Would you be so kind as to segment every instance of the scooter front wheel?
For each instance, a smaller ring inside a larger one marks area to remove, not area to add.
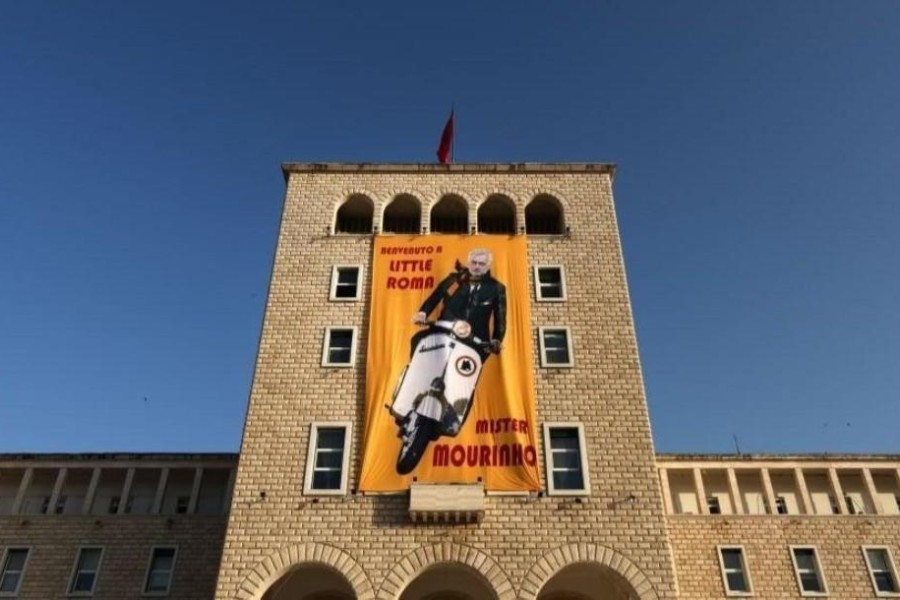
[[[432,419],[419,415],[413,411],[404,426],[401,449],[397,460],[396,469],[399,475],[406,475],[415,469],[424,454],[428,444],[435,438],[440,424]]]

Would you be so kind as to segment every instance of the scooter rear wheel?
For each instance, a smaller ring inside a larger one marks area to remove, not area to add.
[[[432,419],[421,416],[414,412],[410,416],[411,423],[405,424],[404,427],[409,427],[408,433],[404,438],[397,461],[396,468],[398,474],[405,475],[413,471],[416,467],[424,454],[428,444],[437,437],[436,434],[440,424]]]

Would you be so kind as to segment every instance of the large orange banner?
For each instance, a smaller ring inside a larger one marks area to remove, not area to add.
[[[432,483],[473,483],[481,480],[489,491],[540,490],[533,378],[526,243],[524,236],[488,235],[428,235],[424,236],[376,236],[374,246],[366,386],[366,416],[363,457],[359,487],[363,491],[402,491],[413,481]]]

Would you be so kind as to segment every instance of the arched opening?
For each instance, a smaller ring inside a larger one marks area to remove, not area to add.
[[[383,231],[393,233],[420,233],[421,221],[421,210],[419,201],[413,196],[406,194],[396,196],[385,209],[383,217]]]
[[[610,568],[601,564],[584,562],[572,564],[560,570],[545,583],[536,600],[639,600],[640,596],[628,581],[622,575]]]
[[[366,196],[361,194],[353,194],[339,208],[336,216],[335,233],[365,234],[371,233],[372,229],[374,209],[374,204],[372,200]]]
[[[481,233],[505,233],[512,234],[516,233],[515,214],[515,205],[512,200],[505,196],[499,195],[492,195],[478,208],[478,231]]]
[[[430,231],[434,233],[468,233],[468,207],[466,201],[458,195],[446,195],[436,204],[432,208],[430,216]]]
[[[484,576],[473,568],[460,563],[441,563],[427,568],[406,587],[400,596],[400,600],[497,600],[497,594]]]
[[[348,580],[337,570],[323,564],[313,563],[304,563],[291,570],[275,582],[263,595],[262,600],[356,600],[357,596]]]
[[[544,235],[562,235],[565,231],[562,205],[557,199],[549,195],[543,194],[535,197],[525,208],[526,233]]]

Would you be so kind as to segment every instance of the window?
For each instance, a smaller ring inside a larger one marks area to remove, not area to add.
[[[721,507],[720,502],[718,497],[714,496],[707,497],[707,503],[709,514],[721,514]]]
[[[849,495],[845,495],[845,500],[849,515],[860,515],[865,514],[864,504],[858,499],[853,496],[848,494]]]
[[[541,354],[541,367],[570,367],[574,366],[569,331],[568,327],[541,327],[539,330],[539,338]]]
[[[0,569],[0,595],[14,595],[18,593],[21,584],[24,576],[29,552],[29,548],[8,548],[3,556],[2,569]]]
[[[337,234],[370,234],[373,230],[373,223],[374,203],[370,198],[362,194],[353,194],[338,208],[334,230]]]
[[[307,465],[304,489],[306,494],[331,494],[336,495],[345,494],[347,489],[347,476],[349,465],[349,444],[351,436],[351,426],[349,422],[333,422],[331,423],[313,423],[311,430],[307,458]]]
[[[109,500],[108,510],[108,514],[117,514],[121,500],[120,496],[112,496]]]
[[[176,548],[172,547],[157,547],[152,549],[150,561],[145,579],[144,590],[144,594],[165,594],[169,592],[175,564]]]
[[[863,547],[863,553],[872,583],[878,597],[891,597],[900,596],[900,589],[894,564],[889,548],[884,546]]]
[[[98,547],[91,547],[89,548],[80,548],[78,554],[75,566],[69,587],[69,594],[82,594],[89,595],[93,593],[99,571],[103,549]]]
[[[590,493],[589,478],[585,460],[586,452],[583,428],[580,423],[547,423],[544,427],[544,444],[545,452],[549,453],[545,458],[547,473],[548,490],[550,494],[563,495],[586,495]]]
[[[535,266],[534,273],[536,296],[537,301],[562,301],[566,300],[564,277],[564,272],[562,266]]]
[[[788,510],[786,501],[785,497],[781,496],[777,496],[775,500],[776,510],[777,514],[781,515],[788,514]]]
[[[725,547],[727,546],[719,546],[718,549],[721,572],[726,591],[728,595],[748,595],[752,592],[749,576],[749,572],[744,558],[743,547],[739,546]]]
[[[530,235],[538,234],[545,235],[559,235],[565,232],[562,206],[558,199],[548,194],[539,194],[525,208],[525,216],[526,232]]]
[[[355,351],[356,327],[341,328],[337,327],[330,327],[326,329],[322,361],[322,366],[351,367],[354,363]]]
[[[822,572],[818,561],[816,549],[812,547],[791,546],[791,555],[799,588],[802,596],[817,595],[827,595],[827,590]]]
[[[175,514],[187,514],[190,504],[190,496],[179,496],[176,499]]]
[[[335,301],[353,301],[359,299],[361,267],[357,266],[334,266],[332,270],[330,300]]]

